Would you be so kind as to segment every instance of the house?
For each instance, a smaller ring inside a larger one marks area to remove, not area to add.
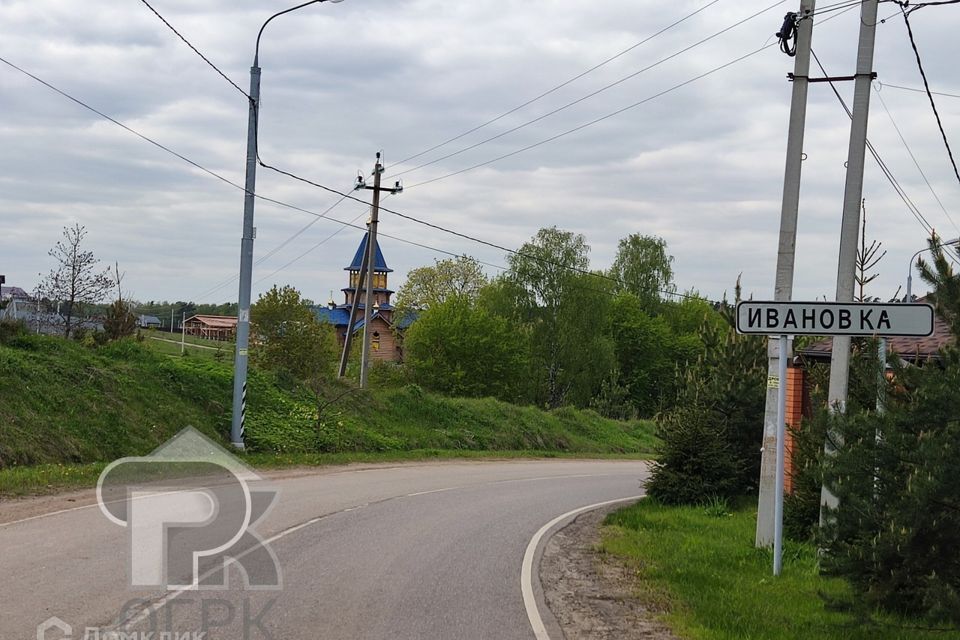
[[[188,335],[212,340],[223,341],[235,340],[236,335],[238,318],[234,316],[195,315],[186,319],[183,324],[183,331]]]
[[[6,302],[12,300],[16,300],[21,303],[28,302],[32,299],[32,296],[22,288],[13,286],[0,286],[0,302]]]
[[[36,310],[35,305],[30,303],[19,303],[15,296],[0,312],[0,318],[7,321],[22,322],[29,331],[47,335],[62,335],[64,331],[65,319],[58,313]],[[97,332],[103,330],[102,322],[94,319],[75,318],[72,321],[72,331],[82,330]]]
[[[371,353],[374,360],[397,362],[402,360],[402,345],[399,339],[415,318],[410,316],[396,317],[394,308],[391,303],[391,296],[395,292],[389,289],[388,278],[393,270],[388,267],[378,242],[375,247],[375,254],[371,293],[374,301],[370,323],[371,337]],[[364,318],[366,287],[358,289],[363,256],[366,252],[369,234],[365,233],[351,263],[343,269],[348,272],[348,286],[342,289],[345,301],[339,305],[331,298],[327,305],[314,307],[314,312],[320,321],[333,325],[341,348],[345,342],[353,303],[357,298],[358,308],[354,324],[350,330],[356,335],[364,329]]]
[[[140,328],[153,329],[159,329],[162,325],[162,321],[158,318],[154,316],[140,314],[138,321],[138,325]]]

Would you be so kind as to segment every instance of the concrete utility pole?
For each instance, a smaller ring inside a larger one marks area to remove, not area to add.
[[[393,188],[383,188],[380,183],[385,169],[381,163],[381,153],[377,152],[374,170],[374,186],[367,186],[362,176],[358,177],[355,190],[367,189],[373,191],[373,197],[370,218],[368,222],[367,242],[361,264],[361,269],[355,291],[340,367],[339,377],[344,377],[350,348],[360,292],[362,287],[364,294],[364,337],[362,347],[360,382],[360,388],[367,388],[370,363],[370,346],[371,334],[369,330],[374,302],[373,292],[374,284],[374,273],[376,268],[377,230],[381,192],[386,191],[392,194],[402,193],[403,187],[398,180]]]
[[[238,303],[238,319],[235,352],[234,379],[231,431],[231,443],[236,449],[244,450],[244,421],[248,363],[249,331],[254,241],[255,235],[254,220],[257,156],[257,133],[261,70],[256,56],[250,72],[250,96],[248,112],[248,129],[244,207],[240,262],[240,281]]]
[[[798,20],[792,98],[789,126],[774,297],[775,301],[791,301],[793,286],[797,227],[808,89],[808,81],[813,24],[812,14],[815,8],[816,0],[802,0]],[[775,533],[776,456],[779,390],[768,383],[765,405],[756,535],[756,547],[769,547],[774,543]],[[789,345],[781,351],[779,340],[771,337],[768,341],[768,381],[780,375],[780,360],[792,357]]]
[[[836,298],[836,302],[851,302],[854,296],[856,263],[861,207],[871,85],[874,76],[873,67],[878,0],[865,0],[861,7],[860,30],[849,146],[840,241]],[[828,397],[831,410],[841,413],[845,411],[847,399],[851,340],[849,336],[837,336],[833,339]],[[837,508],[838,501],[825,485],[821,495],[821,523],[823,520],[823,507]],[[833,450],[829,440],[825,445],[826,454],[830,454]]]
[[[258,139],[258,124],[261,69],[259,65],[259,46],[265,28],[273,19],[311,5],[326,2],[338,3],[343,0],[308,0],[293,7],[273,14],[262,25],[257,35],[254,58],[250,73],[250,77],[244,209],[240,262],[240,278],[238,304],[238,319],[236,339],[231,431],[231,442],[236,449],[244,450],[244,423],[249,341],[250,302],[252,285],[253,249],[255,236],[254,215]]]

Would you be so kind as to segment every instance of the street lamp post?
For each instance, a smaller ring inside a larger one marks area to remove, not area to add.
[[[912,302],[912,272],[915,263],[920,254],[933,249],[933,247],[926,247],[914,253],[910,261],[906,286],[906,302],[908,303]],[[960,238],[956,238],[935,246],[943,247],[956,246],[960,245]]]
[[[237,333],[236,338],[235,365],[230,442],[238,449],[244,449],[244,425],[249,339],[250,305],[253,261],[255,192],[257,159],[258,117],[261,70],[259,66],[259,45],[265,28],[275,18],[313,4],[328,2],[337,3],[343,0],[311,0],[270,16],[262,25],[257,35],[254,60],[250,72],[250,84],[243,228],[241,243]]]

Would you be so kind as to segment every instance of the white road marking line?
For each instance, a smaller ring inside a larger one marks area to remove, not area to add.
[[[466,486],[454,487],[450,487],[432,490],[410,493],[407,494],[403,497],[412,497],[425,495],[437,493],[450,491],[463,488],[471,485],[464,485]]]
[[[529,478],[522,478],[491,481],[443,488],[412,493],[409,493],[402,497],[414,497],[418,496],[463,489],[488,486],[498,484],[561,479],[611,477],[619,475],[632,475],[631,474],[619,474],[582,474],[560,475],[545,476]]]
[[[0,528],[35,520],[81,510],[93,508],[99,506],[98,501],[88,505],[84,505],[41,514],[13,521],[0,523]],[[131,497],[130,500],[136,500],[163,495],[167,495],[171,493],[175,493],[187,490],[178,490],[174,491],[164,492],[137,497]],[[126,499],[104,502],[105,505],[121,503],[126,501]]]
[[[556,517],[538,530],[527,546],[521,566],[521,588],[524,604],[531,627],[537,640],[551,640],[540,613],[533,587],[533,566],[537,549],[542,539],[550,529],[560,522],[568,518],[574,517],[584,512],[612,504],[640,499],[644,496],[633,496],[593,504],[575,509]]]

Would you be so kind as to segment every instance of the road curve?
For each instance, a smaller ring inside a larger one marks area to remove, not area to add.
[[[638,495],[648,467],[640,461],[465,461],[344,468],[276,477],[270,483],[281,490],[278,504],[257,529],[277,555],[284,579],[280,591],[242,591],[231,571],[232,588],[226,591],[134,592],[128,585],[127,530],[108,521],[96,506],[80,501],[68,510],[38,517],[20,502],[0,502],[0,639],[37,638],[37,625],[54,615],[73,626],[73,638],[80,640],[88,628],[142,632],[190,634],[205,631],[207,640],[257,638],[328,640],[533,640],[533,634],[521,591],[521,565],[529,542],[544,525],[560,515],[584,506]],[[126,626],[116,627],[125,604],[140,599],[128,612]],[[65,637],[53,631],[46,640]]]

